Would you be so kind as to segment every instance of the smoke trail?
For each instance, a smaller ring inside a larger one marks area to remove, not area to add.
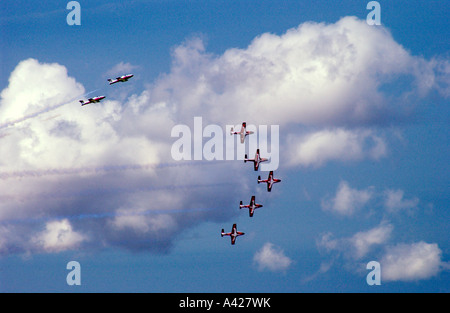
[[[223,163],[217,161],[209,161],[205,162],[195,161],[191,161],[183,162],[178,161],[174,162],[160,163],[136,164],[108,165],[93,167],[69,168],[59,168],[40,170],[30,170],[6,172],[0,172],[0,179],[3,180],[14,178],[38,178],[48,176],[72,175],[95,174],[102,174],[112,172],[119,172],[137,170],[151,170],[169,168],[177,167],[196,166],[215,165]]]
[[[127,186],[121,185],[108,188],[88,189],[65,192],[57,191],[59,192],[45,192],[26,194],[20,194],[20,196],[8,195],[0,195],[0,202],[5,203],[19,201],[22,203],[28,201],[34,201],[44,199],[44,200],[57,199],[67,199],[73,198],[77,199],[92,196],[99,197],[112,195],[113,196],[131,193],[161,191],[170,190],[170,191],[183,190],[220,187],[236,184],[232,182],[219,182],[217,183],[199,184],[177,185],[150,186],[146,185],[142,186]]]
[[[28,115],[22,117],[18,119],[1,124],[0,125],[0,130],[4,128],[6,128],[25,121],[32,118],[36,117],[42,114],[46,113],[73,102],[81,97],[85,97],[90,94],[95,92],[101,89],[101,88],[94,90],[86,93],[82,95],[75,97],[67,102],[65,102],[48,107],[45,108],[41,110]]]
[[[72,221],[76,220],[95,219],[102,219],[120,217],[143,216],[169,214],[192,213],[213,211],[223,209],[222,207],[216,207],[214,208],[191,208],[169,209],[149,209],[141,211],[119,211],[121,212],[113,211],[114,212],[109,211],[93,213],[84,213],[73,215],[65,215],[49,216],[41,217],[21,218],[5,220],[0,220],[0,225],[9,225],[32,224],[38,224],[44,222],[56,221],[66,219]]]

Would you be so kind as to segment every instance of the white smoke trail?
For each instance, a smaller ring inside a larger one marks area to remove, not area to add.
[[[124,185],[119,183],[118,186],[111,186],[108,188],[103,188],[100,186],[94,189],[90,188],[89,189],[77,190],[69,189],[65,192],[58,191],[56,192],[46,192],[30,193],[28,194],[22,193],[18,195],[10,195],[6,194],[0,195],[0,201],[4,204],[10,202],[18,202],[23,203],[29,201],[33,201],[57,199],[69,199],[73,198],[78,199],[95,195],[96,198],[108,196],[115,196],[129,193],[148,192],[169,190],[171,191],[221,187],[236,184],[232,182],[216,182],[218,183],[197,184],[193,183],[186,185],[172,185],[152,186],[148,185],[138,186],[134,186]]]
[[[167,163],[131,164],[115,165],[107,165],[95,167],[67,168],[60,168],[36,170],[13,171],[9,172],[0,172],[0,180],[3,180],[15,178],[39,178],[47,176],[72,175],[81,175],[85,174],[89,175],[102,174],[112,172],[119,172],[135,170],[151,170],[167,168],[191,166],[201,166],[222,164],[219,162],[209,161],[205,162],[195,161],[182,162],[178,161]]]
[[[20,123],[32,118],[36,117],[40,115],[54,110],[58,108],[73,102],[81,97],[85,97],[92,93],[93,93],[101,89],[101,88],[94,90],[86,93],[82,95],[77,96],[66,102],[47,107],[43,109],[28,115],[22,117],[18,119],[0,124],[0,130]]]
[[[206,208],[190,208],[168,209],[150,209],[139,211],[132,210],[128,211],[108,211],[92,213],[85,213],[70,215],[58,215],[52,216],[32,217],[0,220],[0,225],[9,225],[32,224],[38,224],[43,222],[47,222],[61,220],[65,219],[73,221],[77,220],[96,219],[102,219],[119,217],[136,216],[143,216],[154,215],[169,214],[192,213],[212,211],[223,209],[223,207],[210,207]]]

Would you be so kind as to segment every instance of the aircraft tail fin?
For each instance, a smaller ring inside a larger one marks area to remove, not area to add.
[[[225,236],[224,235],[224,229],[222,229],[221,232],[221,237]]]

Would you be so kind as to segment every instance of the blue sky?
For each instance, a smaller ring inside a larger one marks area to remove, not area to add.
[[[443,1],[380,1],[382,26],[367,26],[366,1],[139,1],[81,1],[81,26],[68,26],[66,3],[59,1],[1,3],[0,153],[0,291],[7,292],[359,292],[448,292],[450,283],[449,206],[449,78],[448,5]],[[174,140],[170,132],[177,123],[192,127],[195,116],[203,116],[204,125],[238,125],[244,120],[253,125],[280,125],[280,165],[274,175],[283,180],[269,193],[255,183],[258,175],[267,176],[266,172],[256,173],[240,160],[175,162],[169,153]],[[73,259],[81,264],[82,286],[68,286],[66,264]],[[374,259],[381,265],[381,286],[368,286],[366,264]],[[253,194],[264,206],[251,218],[238,207],[240,199],[246,204]],[[232,247],[228,237],[220,238],[220,229],[230,230],[234,222],[245,233]],[[106,78],[129,73],[136,74],[129,82],[108,86]],[[81,108],[77,99],[103,94],[107,100]]]

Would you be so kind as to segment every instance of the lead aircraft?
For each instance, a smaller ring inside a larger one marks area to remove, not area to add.
[[[115,78],[117,79],[108,79],[110,85],[114,84],[118,82],[124,82],[129,81],[127,80],[131,78],[135,75],[131,74],[127,74],[129,75],[125,75]]]
[[[89,98],[88,101],[80,100],[78,101],[81,103],[81,107],[82,106],[92,103],[97,103],[101,101],[101,100],[105,98],[105,96],[97,96],[99,97]]]
[[[267,191],[270,192],[272,192],[271,191],[273,184],[280,182],[281,182],[281,179],[277,179],[273,178],[273,171],[270,171],[268,178],[266,180],[262,180],[260,175],[259,177],[258,175],[258,184],[261,183],[267,183]]]
[[[258,171],[260,163],[263,162],[268,161],[268,159],[266,158],[261,158],[260,156],[260,152],[258,148],[257,150],[254,159],[248,159],[248,157],[246,153],[245,155],[244,162],[246,163],[247,161],[252,162],[254,162],[254,171]]]
[[[246,122],[243,122],[241,127],[241,131],[239,132],[234,131],[233,126],[231,129],[230,134],[233,135],[240,135],[240,139],[241,143],[244,143],[245,139],[245,137],[249,135],[255,133],[252,131],[247,131],[246,128]]]
[[[249,210],[249,216],[253,218],[254,210],[264,206],[260,204],[257,204],[255,201],[255,196],[252,196],[251,200],[249,204],[250,205],[243,205],[243,203],[244,202],[240,201],[240,209],[244,208],[248,208]]]
[[[231,232],[227,233],[224,232],[224,229],[222,229],[221,233],[221,237],[226,236],[230,236],[231,238],[231,244],[234,245],[237,237],[245,234],[245,233],[237,231],[237,225],[235,224],[233,224]]]

